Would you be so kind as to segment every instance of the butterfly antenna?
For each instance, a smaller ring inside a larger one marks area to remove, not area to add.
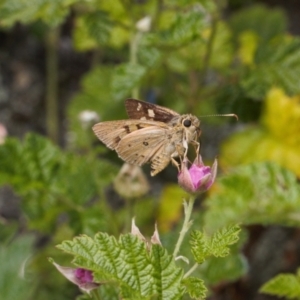
[[[232,117],[236,118],[237,122],[238,120],[238,116],[235,114],[210,114],[212,115],[207,115],[201,116],[198,118],[209,117]]]

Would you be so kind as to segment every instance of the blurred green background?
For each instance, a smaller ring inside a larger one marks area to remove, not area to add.
[[[171,166],[155,177],[150,179],[148,166],[144,170],[149,182],[149,192],[141,196],[130,195],[130,182],[126,194],[114,187],[114,180],[123,164],[116,154],[103,146],[93,134],[91,128],[96,122],[127,118],[124,105],[125,98],[133,97],[168,107],[180,113],[192,113],[200,117],[202,130],[201,151],[204,161],[209,165],[217,155],[220,163],[218,180],[209,193],[199,197],[194,213],[194,228],[212,232],[231,223],[244,224],[244,231],[239,244],[226,259],[212,259],[202,265],[198,275],[203,278],[210,289],[209,299],[278,299],[257,292],[263,284],[280,272],[295,272],[300,263],[300,38],[300,1],[208,0],[85,0],[0,0],[0,264],[0,299],[75,299],[80,291],[62,278],[47,260],[48,255],[63,265],[70,265],[70,257],[60,253],[54,246],[62,241],[83,233],[90,235],[103,231],[116,236],[130,230],[130,218],[136,215],[136,223],[145,235],[151,236],[156,221],[164,244],[169,250],[173,247],[182,219],[182,199],[184,192],[177,186],[177,169]],[[238,123],[234,118],[202,117],[209,114],[234,113],[240,117]],[[104,287],[101,291],[103,299],[118,299],[114,292]],[[183,249],[184,254],[189,257],[188,249]]]

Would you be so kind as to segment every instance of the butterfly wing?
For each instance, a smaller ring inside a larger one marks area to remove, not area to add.
[[[149,162],[151,163],[151,175],[153,176],[165,168],[169,163],[171,159],[172,154],[176,153],[176,142],[173,135],[171,130],[168,127],[152,126],[150,127],[146,127],[138,131],[135,131],[129,134],[122,138],[115,150],[122,159],[128,163],[141,166],[142,165]]]
[[[98,123],[94,125],[92,129],[97,137],[101,141],[109,148],[113,150],[117,147],[120,141],[127,135],[133,132],[138,131],[144,128],[151,127],[159,125],[159,126],[164,128],[168,128],[166,124],[152,121],[128,120],[119,120],[117,121],[110,121]]]
[[[127,99],[125,102],[125,107],[128,115],[130,119],[149,120],[157,121],[165,123],[167,123],[173,119],[174,117],[179,115],[178,113],[172,110],[158,105],[135,99]]]

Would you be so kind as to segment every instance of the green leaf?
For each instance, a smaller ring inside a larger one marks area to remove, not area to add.
[[[280,274],[270,280],[266,283],[260,288],[260,292],[280,297],[285,297],[288,299],[299,299],[300,297],[300,278],[299,274],[295,275],[291,274]]]
[[[205,287],[204,282],[204,281],[198,278],[192,277],[190,277],[183,280],[183,284],[192,299],[205,299],[206,297],[207,288]]]
[[[177,14],[175,20],[172,24],[169,29],[162,32],[156,37],[154,35],[154,39],[157,40],[158,44],[162,46],[168,46],[177,47],[187,43],[193,40],[200,35],[201,31],[205,26],[205,15],[201,11],[197,10],[192,10],[185,13]]]
[[[228,226],[224,228],[222,228],[215,233],[213,235],[210,240],[210,244],[209,246],[212,254],[216,257],[224,257],[228,255],[230,250],[228,246],[229,246],[236,243],[239,239],[239,234],[241,230],[241,229],[238,225],[234,225],[232,226]]]
[[[142,65],[130,63],[124,63],[115,68],[114,74],[112,80],[112,93],[115,100],[120,100],[124,99],[130,95],[134,87],[138,86],[146,72],[146,68]]]
[[[207,257],[211,254],[209,249],[208,246],[208,239],[203,232],[198,231],[195,230],[191,232],[191,240],[190,238],[191,251],[194,257],[195,261],[199,264],[203,263]]]
[[[95,11],[97,12],[90,13],[86,15],[84,15],[84,19],[88,28],[88,29],[90,36],[94,38],[100,45],[108,42],[112,25],[111,21],[107,13],[100,11]]]
[[[96,11],[94,12],[90,12],[89,14],[85,14],[76,18],[76,25],[73,34],[73,38],[76,49],[83,51],[93,49],[101,45],[106,45],[109,41],[112,28],[112,23],[107,13],[102,11]]]
[[[246,31],[253,31],[259,36],[261,41],[265,43],[270,41],[278,36],[283,34],[287,31],[288,25],[287,18],[283,10],[279,9],[270,9],[263,5],[254,5],[256,6],[249,7],[234,14],[229,23],[232,29],[235,36],[237,37],[241,34]]]
[[[300,75],[300,54],[298,50],[300,46],[300,39],[293,38],[284,40],[280,39],[268,44],[257,50],[255,57],[254,65],[247,69],[246,69],[243,77],[241,81],[241,85],[248,96],[256,99],[260,99],[264,97],[271,87],[276,86],[283,88],[287,93],[291,94],[300,93],[300,88],[298,83],[298,79]]]
[[[209,230],[215,230],[232,223],[247,224],[279,224],[293,226],[299,226],[300,188],[297,182],[296,176],[292,173],[274,163],[256,163],[254,164],[238,167],[229,174],[219,179],[215,184],[206,203],[208,207],[204,217],[205,227]]]
[[[123,294],[127,297],[134,295],[135,299],[145,299],[155,296],[159,299],[180,299],[183,291],[180,285],[182,274],[182,270],[175,265],[173,258],[169,255],[165,249],[158,245],[153,245],[149,251],[145,244],[136,237],[130,234],[122,235],[117,242],[115,238],[104,233],[98,233],[93,239],[86,236],[81,236],[73,239],[73,241],[64,241],[58,248],[75,256],[73,261],[76,265],[93,271],[95,280],[100,282],[104,280],[118,282]]]
[[[42,21],[46,24],[53,27],[58,25],[62,23],[69,13],[69,7],[79,0],[34,0],[30,1],[11,0],[7,1],[3,1],[2,5],[0,5],[0,23],[2,26],[6,26],[10,27],[14,25],[15,22],[19,21],[26,24],[34,22],[38,20]]]
[[[203,263],[207,257],[211,256],[220,257],[224,257],[229,255],[229,246],[237,242],[239,238],[240,228],[238,225],[230,225],[226,227],[219,230],[210,237],[203,233],[197,230],[192,231],[190,243],[191,247],[191,251],[194,257],[195,261],[199,264]]]
[[[138,51],[138,61],[139,61],[141,65],[148,67],[146,68],[154,67],[159,64],[162,58],[162,53],[156,48],[158,47],[154,47],[152,41],[150,37],[144,35],[139,44]]]
[[[116,172],[116,168],[106,162],[100,162],[93,155],[84,157],[63,152],[57,147],[53,145],[51,141],[43,137],[33,134],[28,134],[22,142],[12,138],[8,138],[4,144],[0,146],[0,184],[10,184],[16,193],[22,197],[21,203],[23,211],[27,218],[29,223],[29,227],[38,229],[44,231],[51,231],[56,224],[56,219],[61,212],[68,213],[72,216],[80,210],[81,205],[85,205],[91,198],[98,194],[99,190],[109,183]],[[80,224],[79,219],[77,224]]]
[[[242,276],[246,274],[249,268],[247,259],[239,252],[242,250],[237,250],[233,249],[229,255],[225,257],[211,257],[206,260],[199,268],[198,274],[200,274],[202,278],[204,278],[205,282],[210,285],[215,285],[221,282],[235,281],[242,277]]]
[[[27,274],[22,274],[26,269],[23,264],[29,259],[27,258],[32,257],[33,237],[31,236],[24,236],[16,239],[8,245],[0,244],[0,259],[1,263],[0,282],[0,290],[1,298],[8,300],[12,300],[17,299],[24,300],[32,298],[34,292],[35,284],[26,280],[22,277],[28,278]]]

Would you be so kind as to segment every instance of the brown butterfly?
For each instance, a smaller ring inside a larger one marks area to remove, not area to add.
[[[198,141],[200,134],[200,122],[198,118],[190,114],[181,115],[170,109],[157,105],[134,99],[126,99],[125,104],[126,110],[129,117],[129,120],[122,120],[101,122],[93,126],[93,130],[97,137],[109,148],[116,151],[120,157],[127,163],[140,166],[146,163],[151,163],[151,175],[154,176],[165,168],[171,160],[179,168],[178,162],[173,158],[178,157],[182,158],[187,154],[188,144],[193,144],[198,154],[200,146]]]

